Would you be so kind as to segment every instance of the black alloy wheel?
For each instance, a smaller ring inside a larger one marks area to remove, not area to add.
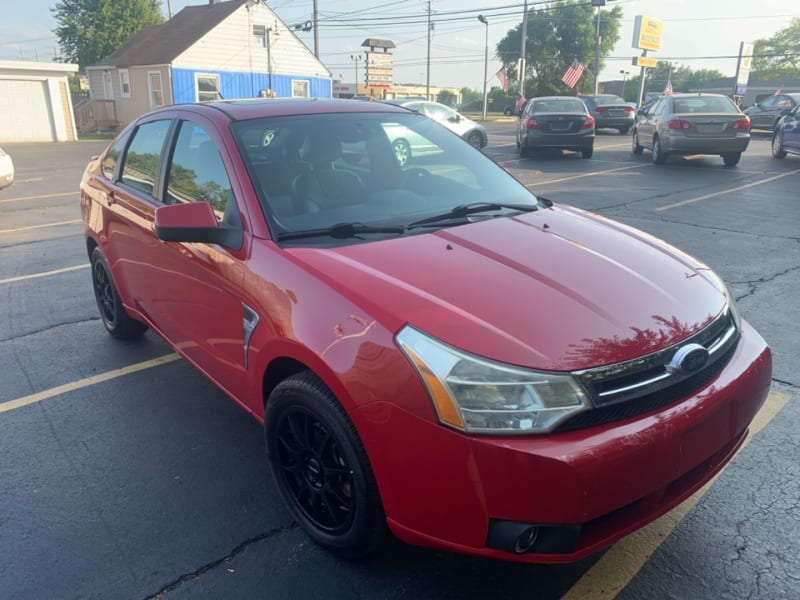
[[[475,148],[480,149],[483,147],[483,136],[477,131],[471,131],[466,138],[466,141]]]
[[[93,251],[91,257],[91,267],[93,287],[97,304],[104,326],[111,335],[119,339],[134,339],[143,335],[148,328],[146,324],[134,319],[128,315],[120,299],[107,264],[98,246]]]
[[[265,422],[265,437],[272,471],[284,500],[298,523],[314,541],[327,549],[347,557],[360,557],[372,551],[383,538],[385,519],[375,481],[366,453],[354,427],[341,406],[325,385],[311,372],[302,372],[281,382],[268,398]]]

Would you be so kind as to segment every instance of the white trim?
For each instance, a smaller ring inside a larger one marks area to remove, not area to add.
[[[292,89],[292,97],[306,97],[306,98],[310,97],[310,79],[291,79]],[[306,84],[306,96],[295,96],[295,85],[296,81],[298,83],[302,82]]]
[[[147,71],[147,77],[149,97],[149,104],[151,109],[166,105],[164,102],[163,85],[163,73],[160,71]],[[159,81],[159,88],[158,93],[160,94],[161,100],[160,104],[155,104],[154,91],[152,84],[151,75],[158,75]]]
[[[208,72],[194,72],[195,87],[195,102],[214,101],[221,100],[220,87],[220,76],[218,73]],[[208,99],[200,100],[199,77],[214,78],[215,80],[215,90],[216,97],[212,100]]]
[[[129,70],[126,68],[118,69],[119,82],[120,86],[120,96],[123,98],[131,98],[130,87],[130,79]],[[127,92],[125,91],[127,86]]]

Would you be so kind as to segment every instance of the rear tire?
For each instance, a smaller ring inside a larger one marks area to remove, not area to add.
[[[317,544],[341,556],[352,558],[364,556],[374,550],[382,541],[385,531],[385,517],[375,479],[365,450],[355,428],[342,407],[329,389],[311,371],[304,371],[290,377],[278,384],[270,395],[267,403],[264,427],[268,457],[279,491],[296,521]]]
[[[735,166],[739,163],[741,156],[741,152],[734,152],[721,155],[725,166],[731,167]]]
[[[660,165],[665,164],[667,156],[662,150],[660,141],[658,137],[655,137],[653,142],[652,155],[652,160],[653,164]]]
[[[629,127],[625,126],[627,127],[623,127],[619,128],[619,131],[621,135],[626,135],[629,130]]]
[[[91,255],[91,263],[92,281],[96,300],[102,321],[109,334],[118,339],[126,340],[141,337],[148,329],[147,325],[131,317],[126,311],[122,303],[112,278],[110,270],[99,247],[95,247]]]
[[[771,145],[772,156],[777,159],[783,159],[787,156],[787,152],[781,149],[780,131],[776,130],[773,134]]]
[[[585,147],[581,149],[581,155],[583,159],[588,159],[592,157],[593,153],[593,146],[588,146],[590,147]]]
[[[522,140],[519,144],[519,153],[521,158],[528,158],[529,156],[529,150],[526,145],[524,140]]]

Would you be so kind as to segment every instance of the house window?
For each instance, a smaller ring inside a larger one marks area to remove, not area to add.
[[[292,80],[292,97],[309,97],[309,80]]]
[[[253,36],[255,45],[265,48],[267,47],[267,28],[263,25],[253,25]]]
[[[128,98],[130,97],[130,86],[129,71],[126,69],[120,69],[119,72],[119,79],[120,83],[121,97]]]
[[[164,106],[162,87],[161,73],[156,71],[154,72],[148,72],[148,80],[150,100],[150,107],[153,108]]]
[[[219,75],[203,74],[195,74],[196,86],[196,98],[198,102],[205,102],[221,100],[222,97],[219,91]]]

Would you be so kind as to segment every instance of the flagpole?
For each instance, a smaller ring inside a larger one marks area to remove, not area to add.
[[[520,96],[524,97],[525,70],[526,66],[526,46],[527,34],[528,12],[528,1],[524,0],[524,9],[522,25],[521,38],[520,65],[519,63],[519,92]]]

